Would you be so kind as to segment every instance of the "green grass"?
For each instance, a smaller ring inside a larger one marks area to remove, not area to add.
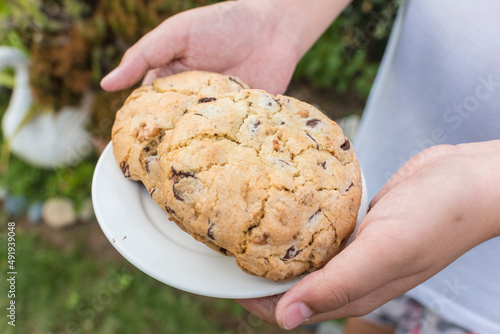
[[[16,229],[16,327],[9,326],[5,320],[7,303],[7,284],[2,283],[0,289],[0,307],[1,311],[0,333],[8,334],[15,333],[31,334],[90,333],[132,333],[237,333],[241,323],[248,322],[249,314],[234,302],[229,300],[205,298],[182,292],[156,281],[125,262],[114,260],[105,260],[89,252],[83,240],[73,240],[74,246],[64,251],[48,243],[39,232],[26,230],[19,226]],[[3,274],[7,272],[6,219],[2,219],[1,235],[0,239],[1,255],[0,263]],[[254,333],[276,333],[276,328],[259,324]]]

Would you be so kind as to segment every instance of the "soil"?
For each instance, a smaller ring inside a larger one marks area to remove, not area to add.
[[[339,94],[331,90],[319,89],[311,86],[304,82],[293,81],[288,88],[286,94],[313,105],[324,113],[330,118],[334,120],[353,114],[361,115],[364,107],[365,101],[357,97],[352,93]]]

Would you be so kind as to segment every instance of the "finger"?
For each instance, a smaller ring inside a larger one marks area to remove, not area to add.
[[[178,19],[178,16],[173,16],[165,21],[156,28],[144,36],[126,52],[121,61],[120,65],[102,79],[101,84],[102,88],[108,91],[116,91],[130,87],[140,80],[144,76],[148,70],[156,68],[169,63],[174,59],[179,57],[184,51],[187,45],[187,41],[189,22],[184,19]]]
[[[375,239],[368,233],[363,233],[348,247],[336,256],[322,269],[307,276],[282,297],[276,308],[276,318],[279,325],[287,329],[293,328],[314,315],[334,311],[358,299],[383,286],[394,279],[394,272],[404,275],[398,265],[400,263],[399,254],[395,254],[390,247],[383,247],[390,242],[379,235]]]
[[[274,315],[276,306],[283,294],[276,295],[262,298],[242,299],[236,300],[237,303],[250,312],[257,316],[264,321],[271,324],[276,324],[276,320]]]
[[[172,60],[171,62],[161,67],[148,71],[145,77],[142,82],[142,85],[150,85],[155,79],[168,76],[177,73],[185,71],[192,70],[191,69],[178,60]]]
[[[146,73],[146,74],[141,84],[142,85],[151,85],[152,83],[155,79],[163,77],[168,76],[175,73],[168,66],[164,66],[156,69],[150,70]]]
[[[427,275],[420,275],[418,273],[389,283],[350,303],[336,310],[329,312],[320,314],[311,318],[305,323],[314,323],[327,320],[347,318],[348,317],[358,317],[363,316],[373,311],[388,302],[400,296],[414,287],[421,283],[426,279]]]

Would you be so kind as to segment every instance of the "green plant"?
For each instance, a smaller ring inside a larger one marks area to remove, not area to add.
[[[51,197],[64,197],[69,198],[75,201],[77,208],[86,198],[90,197],[91,191],[91,181],[97,158],[94,154],[83,161],[76,167],[63,167],[56,170],[48,170],[42,169],[32,166],[13,155],[11,155],[8,166],[4,172],[0,174],[0,187],[4,188],[11,195],[22,195],[27,197],[30,202],[39,200],[43,201]]]
[[[318,88],[333,89],[340,94],[349,91],[355,92],[359,98],[366,98],[370,90],[378,68],[392,25],[398,6],[398,1],[388,1],[366,0],[355,2],[347,7],[343,13],[326,31],[317,42],[305,55],[299,63],[294,74],[294,79],[304,81]]]
[[[196,296],[182,293],[160,283],[127,265],[99,260],[87,253],[85,245],[79,240],[75,240],[74,246],[65,252],[54,248],[36,234],[30,235],[17,226],[16,233],[16,262],[17,266],[16,287],[16,327],[8,326],[6,321],[0,322],[0,333],[82,333],[223,333],[218,323],[205,317],[203,305]],[[7,257],[2,249],[2,269],[7,267]],[[2,284],[1,294],[7,297],[6,284]],[[6,308],[5,302],[8,298],[2,298],[2,310]]]

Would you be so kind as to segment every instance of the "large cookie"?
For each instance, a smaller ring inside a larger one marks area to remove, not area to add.
[[[286,96],[273,96],[263,91],[242,89],[243,83],[231,93],[219,94],[196,99],[185,104],[175,117],[164,116],[168,98],[159,93],[153,97],[142,97],[150,93],[151,88],[144,88],[135,92],[122,109],[131,114],[145,116],[139,121],[139,129],[124,141],[115,135],[113,139],[116,159],[125,176],[143,181],[155,201],[170,214],[178,225],[195,238],[221,253],[234,256],[239,266],[246,272],[278,281],[289,279],[320,268],[341,250],[354,228],[361,197],[361,182],[359,165],[349,141],[337,125],[312,106]],[[138,136],[149,137],[156,127],[161,134],[146,154],[154,149],[154,169],[150,158],[141,158],[145,146]],[[134,129],[122,114],[121,123],[128,129]],[[138,155],[122,153],[140,151]],[[158,110],[152,114],[149,109]]]

